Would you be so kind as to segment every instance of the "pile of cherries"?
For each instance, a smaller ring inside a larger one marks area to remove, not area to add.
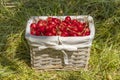
[[[57,18],[49,17],[45,20],[41,20],[41,19],[36,22],[31,23],[30,27],[30,31],[31,35],[40,36],[59,36],[66,37],[70,36],[68,37],[72,36],[70,37],[77,36],[86,36],[90,35],[89,23],[88,25],[88,23],[84,21],[80,21],[76,19],[71,19],[71,18],[70,16],[66,16],[64,20],[61,20]]]

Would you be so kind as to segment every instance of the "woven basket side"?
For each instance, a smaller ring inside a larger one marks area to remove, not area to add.
[[[47,51],[45,53],[42,51],[46,51],[45,50],[41,51],[37,50],[37,48],[33,47],[30,48],[31,64],[32,68],[39,69],[46,69],[61,70],[77,70],[81,68],[83,68],[87,69],[88,65],[88,63],[90,55],[90,47],[83,48],[79,48],[78,51],[71,51],[65,52],[68,54],[69,64],[67,65],[65,64],[63,58],[65,56],[58,55],[58,53],[60,51],[55,51],[55,53],[56,55],[54,55],[53,56],[52,51],[49,51],[49,53],[50,54],[46,53]],[[57,56],[58,57],[54,57],[56,56],[57,55]],[[62,54],[64,53],[59,53]]]

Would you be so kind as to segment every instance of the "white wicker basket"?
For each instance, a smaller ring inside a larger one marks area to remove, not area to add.
[[[54,70],[65,70],[69,69],[72,70],[76,70],[82,68],[87,68],[88,64],[88,61],[90,57],[90,48],[92,44],[92,41],[94,37],[95,31],[93,18],[90,16],[69,16],[73,19],[83,20],[87,20],[89,23],[90,32],[91,32],[89,36],[79,37],[70,37],[52,36],[36,36],[30,35],[30,24],[35,20],[33,19],[39,18],[44,20],[49,16],[34,16],[29,19],[27,23],[26,32],[25,36],[30,46],[31,64],[33,68],[37,69]],[[67,16],[53,16],[51,17],[56,17],[60,19],[63,19]],[[62,44],[59,44],[60,43]]]

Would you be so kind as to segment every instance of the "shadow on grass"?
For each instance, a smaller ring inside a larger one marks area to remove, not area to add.
[[[15,64],[17,63],[9,59],[4,55],[0,55],[1,58],[0,63],[1,61],[0,65],[1,63],[2,67],[5,67],[3,68],[7,67],[11,70],[15,71],[19,71],[18,70],[19,65]]]
[[[31,66],[30,63],[30,51],[29,47],[25,38],[25,32],[23,32],[20,38],[20,41],[18,45],[20,46],[17,46],[16,50],[15,54],[16,52],[15,58],[20,59],[18,60],[22,60],[30,67]]]
[[[22,61],[30,67],[30,61],[29,46],[28,48],[27,43],[24,37],[24,33],[18,37],[20,39],[16,40],[17,36],[16,34],[14,38],[14,35],[12,39],[10,36],[12,35],[9,33],[5,33],[6,35],[2,37],[0,37],[1,38],[2,38],[0,41],[0,45],[1,43],[0,48],[0,66],[5,67],[7,67],[11,70],[15,71],[20,70],[18,68],[22,65],[17,65]],[[11,41],[10,42],[9,39],[10,38]],[[7,35],[8,37],[6,37]],[[15,42],[14,40],[15,38]],[[13,40],[13,43],[12,41]]]

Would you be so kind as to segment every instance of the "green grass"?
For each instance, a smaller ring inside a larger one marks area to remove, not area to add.
[[[14,8],[6,8],[4,4],[0,4],[0,80],[120,80],[120,28],[120,1],[118,0],[56,0],[52,1],[48,0],[1,0],[1,2],[6,2],[10,1],[13,2],[17,2],[16,6],[18,7]],[[24,36],[26,25],[27,20],[32,16],[40,16],[42,15],[89,15],[93,16],[95,24],[96,32],[95,38],[91,49],[91,55],[90,57],[88,71],[80,70],[76,72],[74,71],[61,71],[41,72],[36,72],[30,68],[30,60],[29,49],[24,38]]]

